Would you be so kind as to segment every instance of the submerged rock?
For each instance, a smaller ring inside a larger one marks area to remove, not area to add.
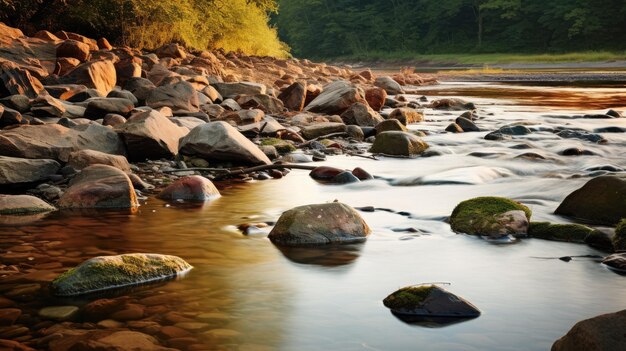
[[[586,226],[579,224],[554,224],[547,222],[531,222],[528,231],[528,235],[535,238],[558,241],[585,243],[587,238],[594,230]]]
[[[587,220],[595,223],[613,225],[617,224],[622,218],[626,218],[626,176],[610,175],[608,176],[601,176],[590,180],[581,188],[575,191],[566,197],[555,212],[557,214]]]
[[[42,200],[36,197],[28,195],[0,195],[0,215],[18,215],[38,213],[48,212],[56,210],[55,208]]]
[[[351,243],[365,241],[371,230],[357,211],[347,205],[337,202],[331,203],[300,206],[284,212],[278,220],[268,237],[274,244],[285,246],[300,246]]]
[[[143,351],[173,351],[177,349],[160,346],[158,340],[151,336],[137,331],[121,330],[113,330],[92,330],[76,335],[76,333],[71,333],[55,339],[50,342],[49,346],[51,350],[74,350],[93,351],[97,350],[134,351],[140,350]]]
[[[218,190],[210,180],[202,176],[195,175],[182,178],[177,180],[162,191],[157,197],[164,200],[181,200],[199,202],[209,201],[220,197],[221,196]]]
[[[58,205],[62,208],[132,208],[138,206],[135,191],[132,183],[128,176],[121,169],[106,165],[97,164],[85,168],[70,182],[70,186],[65,192],[59,200]]]
[[[418,155],[428,148],[428,144],[413,134],[407,132],[397,131],[386,131],[377,135],[373,145],[369,151],[376,154],[382,154],[388,156],[410,157]]]
[[[626,344],[626,333],[624,333],[624,325],[626,325],[626,310],[614,313],[601,315],[596,317],[579,322],[564,336],[555,342],[550,350],[554,351],[623,351]]]
[[[75,306],[51,306],[43,308],[38,312],[39,316],[45,319],[50,319],[62,321],[68,320],[73,318],[79,312],[79,308]]]
[[[138,253],[113,256],[103,256],[92,258],[58,276],[51,284],[51,290],[57,296],[73,296],[150,282],[170,278],[188,271],[193,267],[179,257],[166,255]]]
[[[482,313],[474,305],[460,297],[436,285],[420,285],[406,287],[396,291],[388,296],[383,301],[384,305],[395,313],[401,315],[429,317],[442,317],[473,318],[477,317]]]
[[[450,223],[453,231],[473,235],[481,235],[496,238],[503,237],[509,235],[526,235],[528,231],[529,221],[532,213],[530,209],[522,204],[506,198],[498,197],[480,197],[464,201],[455,207],[450,218]]]

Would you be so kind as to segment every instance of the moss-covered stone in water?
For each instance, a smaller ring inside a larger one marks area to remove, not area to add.
[[[169,278],[187,271],[193,267],[179,257],[153,254],[127,254],[116,256],[103,256],[90,259],[60,275],[51,283],[51,289],[56,296],[72,296],[149,282]]]
[[[432,285],[427,285],[423,286],[413,286],[400,289],[390,295],[383,300],[383,304],[390,309],[402,309],[411,310],[420,308],[426,299],[431,293],[435,287]]]
[[[583,243],[585,242],[585,238],[593,231],[593,229],[583,225],[577,224],[554,224],[547,222],[531,222],[528,233],[531,237],[549,240],[570,242]]]
[[[267,138],[267,139],[262,140],[261,145],[267,145],[274,146],[277,151],[282,154],[290,153],[291,152],[296,151],[296,147],[291,143],[288,141],[276,138]]]
[[[528,207],[520,203],[507,198],[497,197],[479,197],[464,201],[455,207],[450,218],[450,223],[453,231],[473,235],[477,235],[486,234],[484,230],[498,224],[497,216],[512,211],[522,211],[526,214],[526,218],[530,219],[532,212]]]
[[[617,224],[615,235],[613,239],[613,243],[614,249],[615,251],[626,250],[626,218],[624,218]]]

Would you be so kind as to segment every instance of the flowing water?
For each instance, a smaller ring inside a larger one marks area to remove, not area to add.
[[[626,133],[602,133],[609,143],[602,145],[575,139],[561,139],[547,129],[563,126],[588,130],[610,126],[626,127],[626,119],[580,119],[571,117],[626,106],[625,86],[564,87],[522,86],[487,83],[448,83],[420,89],[430,99],[445,96],[463,97],[478,104],[478,126],[489,131],[509,123],[528,121],[537,132],[500,143],[482,139],[486,133],[439,134],[460,112],[426,111],[427,122],[411,127],[434,132],[423,139],[442,155],[412,159],[367,159],[345,156],[332,157],[323,164],[349,169],[359,166],[384,179],[340,186],[315,183],[305,171],[293,170],[285,179],[219,185],[223,197],[201,207],[171,204],[150,197],[136,212],[56,212],[34,223],[0,226],[0,246],[3,264],[18,264],[30,272],[28,276],[0,281],[0,292],[14,296],[23,312],[34,314],[41,306],[83,305],[94,298],[56,299],[46,294],[45,285],[30,298],[17,295],[14,290],[45,281],[73,265],[97,255],[137,252],[151,252],[181,256],[196,268],[179,280],[119,292],[147,306],[145,320],[165,325],[176,323],[172,314],[200,323],[192,328],[193,343],[207,345],[206,349],[283,350],[546,350],[579,320],[626,308],[626,278],[610,272],[594,258],[576,258],[569,263],[547,257],[606,254],[584,245],[528,239],[509,245],[496,245],[478,238],[454,234],[445,220],[458,202],[480,195],[506,196],[526,203],[533,211],[533,220],[569,221],[552,213],[566,195],[583,185],[601,167],[626,168]],[[267,231],[245,236],[235,228],[240,223],[275,221],[284,210],[303,204],[328,202],[336,199],[353,206],[372,206],[408,212],[410,217],[384,211],[361,213],[374,232],[365,244],[315,249],[279,249],[267,239]],[[382,305],[382,299],[400,287],[425,282],[448,282],[447,289],[469,300],[483,312],[479,318],[443,327],[405,324]],[[595,152],[594,156],[560,157],[559,152],[572,146]],[[128,322],[129,328],[159,334],[145,325]],[[516,156],[530,153],[539,154],[544,158]],[[398,231],[413,227],[417,232]]]

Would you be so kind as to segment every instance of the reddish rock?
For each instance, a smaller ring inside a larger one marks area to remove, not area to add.
[[[20,67],[13,62],[0,59],[0,97],[15,95],[24,95],[32,99],[36,98],[44,89],[43,85],[41,83],[37,78],[33,77],[29,71]]]
[[[122,309],[127,303],[129,299],[128,297],[121,297],[123,298],[111,299],[99,299],[92,302],[84,306],[82,312],[85,317],[89,320],[97,321],[105,319],[114,313]]]
[[[187,337],[191,335],[191,333],[181,328],[180,328],[173,326],[165,326],[161,328],[159,332],[159,336],[163,337],[165,339],[171,339],[176,338]]]
[[[76,67],[80,64],[80,60],[70,57],[59,57],[57,60],[57,65],[56,72],[59,76],[63,76],[65,75]]]
[[[375,178],[369,173],[363,169],[359,167],[358,167],[353,170],[352,169],[352,174],[362,181],[365,180],[370,180]]]
[[[614,313],[606,314],[582,321],[578,323],[564,336],[555,342],[550,350],[554,351],[623,351],[626,345],[626,334],[623,329],[626,324],[626,310]]]
[[[387,92],[381,88],[375,87],[366,90],[365,94],[365,98],[368,104],[372,109],[376,111],[380,111],[384,107],[387,96]]]
[[[177,180],[161,192],[157,197],[164,200],[180,200],[201,202],[215,199],[221,196],[218,190],[211,181],[204,177],[196,175],[182,178]]]
[[[86,61],[89,57],[90,53],[90,49],[88,45],[74,40],[66,40],[57,46],[56,50],[56,54],[58,58],[64,57],[69,58],[73,58],[77,59],[82,62]]]
[[[0,326],[6,326],[13,325],[17,319],[21,316],[22,312],[20,309],[12,308],[7,308],[3,309],[0,309]]]
[[[99,49],[102,50],[112,50],[113,48],[113,47],[106,38],[102,37],[97,40],[97,44]]]
[[[344,170],[332,167],[324,166],[320,166],[311,171],[309,174],[310,177],[316,180],[331,180],[336,176],[339,174],[344,172]]]
[[[283,103],[286,108],[290,111],[302,111],[305,105],[307,94],[307,88],[305,84],[299,82],[295,82],[284,90],[278,97]]]
[[[99,61],[92,61],[84,63],[78,66],[61,79],[63,83],[74,84],[81,84],[99,91],[102,96],[106,96],[114,87],[116,85],[117,77],[115,67],[112,61],[108,60],[101,60]]]
[[[144,317],[144,306],[136,304],[128,304],[122,309],[110,315],[110,317],[115,320],[119,321],[123,321],[138,320]]]
[[[89,166],[97,164],[109,165],[119,169],[125,172],[130,172],[130,165],[125,157],[121,155],[113,155],[93,150],[81,150],[70,153],[68,163],[71,166],[75,169],[80,170]]]

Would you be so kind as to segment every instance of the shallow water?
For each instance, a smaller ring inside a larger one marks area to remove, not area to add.
[[[445,155],[413,159],[381,159],[377,161],[347,156],[336,156],[323,163],[349,169],[358,166],[386,179],[341,186],[322,185],[309,178],[306,171],[292,171],[285,179],[239,184],[220,184],[222,197],[202,207],[176,205],[150,198],[135,212],[58,212],[32,224],[0,227],[1,263],[19,264],[34,271],[31,277],[1,281],[0,292],[10,291],[20,284],[49,280],[51,276],[96,255],[136,252],[151,252],[181,256],[196,268],[179,280],[120,292],[149,305],[166,306],[145,319],[163,321],[170,310],[206,325],[192,333],[198,344],[227,349],[338,350],[546,350],[577,321],[626,308],[626,279],[601,266],[595,258],[576,258],[568,263],[545,257],[606,254],[583,245],[528,239],[509,245],[495,245],[477,238],[454,234],[444,220],[458,202],[480,195],[506,196],[524,202],[534,211],[533,220],[569,221],[551,214],[563,198],[588,180],[593,167],[607,165],[626,169],[626,133],[602,134],[609,142],[603,146],[575,139],[562,139],[545,130],[504,142],[484,141],[485,132],[458,134],[436,134],[461,113],[426,110],[427,122],[410,127],[434,132],[423,139]],[[626,119],[593,120],[570,117],[626,106],[624,86],[585,88],[448,83],[421,89],[431,99],[441,96],[462,96],[478,105],[478,126],[489,131],[509,123],[529,121],[532,128],[564,126],[587,129],[611,126],[626,127]],[[371,206],[409,212],[410,217],[383,211],[361,213],[374,231],[365,244],[319,249],[278,249],[261,233],[244,237],[236,228],[237,224],[276,220],[283,211],[298,205],[337,200],[355,206]],[[448,289],[470,301],[483,311],[480,318],[440,328],[410,325],[398,320],[382,304],[382,299],[399,287],[426,282],[448,282]],[[42,290],[32,299],[24,298],[18,307],[33,313],[45,305],[82,305],[95,297],[57,300]],[[579,147],[595,152],[595,156],[564,157],[557,154],[568,147]],[[540,154],[546,159],[514,158],[528,152]],[[140,300],[162,294],[162,301]],[[393,231],[413,227],[418,233]],[[468,156],[473,152],[490,153],[482,157]],[[526,149],[510,148],[525,143]]]

